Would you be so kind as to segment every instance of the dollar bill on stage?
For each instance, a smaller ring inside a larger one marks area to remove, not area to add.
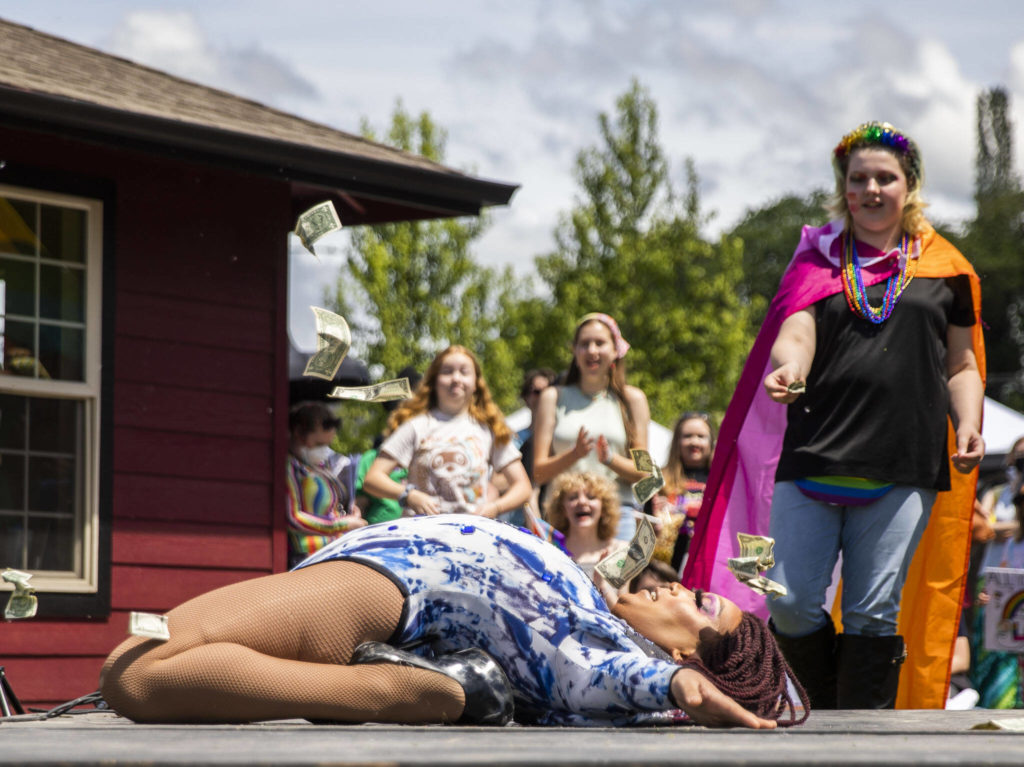
[[[651,560],[656,545],[656,535],[651,521],[641,517],[638,521],[636,531],[628,547],[620,549],[599,562],[596,568],[609,584],[616,589],[620,588],[639,574]]]
[[[298,217],[295,232],[306,249],[315,256],[314,243],[329,233],[342,230],[342,224],[332,201],[328,200],[314,206],[303,213]]]
[[[38,601],[33,589],[28,586],[28,581],[33,575],[8,568],[1,573],[2,580],[13,585],[13,591],[5,607],[4,614],[5,620],[16,620],[30,618],[35,616],[38,608]]]
[[[315,315],[317,342],[318,347],[316,353],[310,357],[304,370],[304,375],[331,381],[351,347],[351,332],[344,317],[314,305],[311,309]]]
[[[665,482],[660,468],[652,459],[648,451],[640,449],[631,449],[630,454],[637,470],[650,473],[650,477],[645,477],[630,486],[634,495],[641,507],[664,486]]]
[[[408,378],[398,378],[389,380],[366,386],[354,387],[335,387],[328,395],[333,398],[354,400],[366,402],[378,402],[408,399],[412,394]]]
[[[131,612],[129,618],[129,635],[168,641],[170,637],[168,626],[168,617],[164,615],[141,612]]]

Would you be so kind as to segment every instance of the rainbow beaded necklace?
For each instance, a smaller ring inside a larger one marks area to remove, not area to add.
[[[851,230],[844,237],[842,250],[841,273],[844,295],[851,311],[858,316],[874,324],[881,324],[887,320],[916,272],[917,259],[910,257],[909,251],[911,240],[905,233],[902,238],[900,248],[902,265],[899,271],[888,279],[882,305],[877,308],[871,306],[867,297],[855,241]],[[911,260],[915,265],[914,273],[908,272]]]

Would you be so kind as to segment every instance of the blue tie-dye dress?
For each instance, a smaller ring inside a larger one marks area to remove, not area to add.
[[[389,576],[406,595],[404,619],[392,641],[397,645],[421,644],[415,651],[425,654],[475,647],[490,653],[506,672],[515,691],[516,719],[524,723],[552,725],[611,725],[680,720],[669,698],[670,680],[679,667],[670,660],[647,655],[658,650],[609,612],[607,605],[586,575],[555,547],[519,529],[490,519],[456,515],[405,518],[356,530],[331,543],[301,563],[298,568],[341,558],[361,562]]]

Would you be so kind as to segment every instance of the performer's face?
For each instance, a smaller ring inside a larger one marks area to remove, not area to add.
[[[632,594],[623,594],[612,608],[613,614],[624,620],[641,634],[654,642],[680,661],[698,651],[702,644],[711,644],[738,627],[742,617],[741,609],[729,599],[713,594],[703,592],[699,608],[695,592],[690,591],[677,582],[667,586],[662,586],[653,592],[645,590]]]
[[[902,230],[902,216],[908,193],[907,179],[897,158],[891,152],[881,149],[863,148],[854,151],[850,159],[846,177],[845,197],[854,225],[854,235],[859,239],[867,241],[874,235],[898,236]]]

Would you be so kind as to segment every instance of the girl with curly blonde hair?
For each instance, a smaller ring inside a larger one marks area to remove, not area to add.
[[[531,486],[518,451],[511,443],[511,432],[492,400],[478,360],[466,347],[453,345],[439,353],[434,359],[412,397],[395,411],[388,422],[393,433],[384,441],[364,480],[364,489],[375,497],[396,499],[408,515],[426,515],[450,512],[465,512],[490,517],[518,508],[530,497]],[[488,492],[494,472],[502,475],[509,488],[499,498]],[[389,474],[398,467],[407,468],[408,476],[404,484],[390,478]]]
[[[545,509],[547,520],[565,536],[565,546],[571,557],[587,574],[592,574],[597,563],[611,552],[617,543],[615,535],[619,522],[620,510],[617,488],[613,482],[595,473],[582,472],[561,474],[552,483]]]

